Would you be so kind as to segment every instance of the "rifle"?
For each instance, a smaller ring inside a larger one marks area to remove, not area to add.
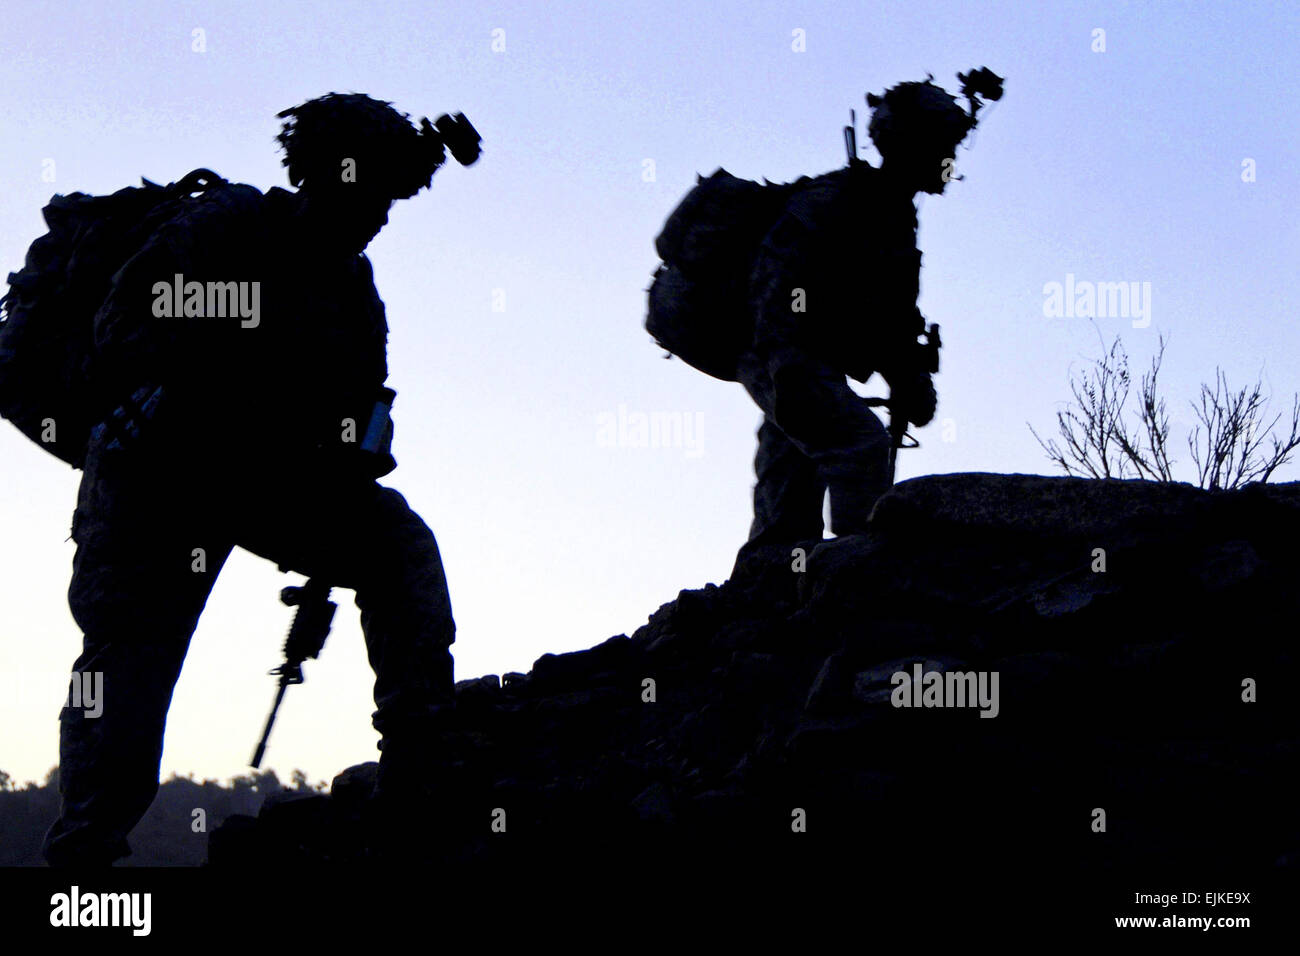
[[[891,390],[890,398],[870,398],[865,401],[869,407],[888,407],[890,414],[889,432],[890,430],[889,468],[892,487],[896,474],[896,456],[899,449],[908,449],[921,447],[919,441],[907,432],[907,420],[903,411],[895,406],[895,400]],[[938,324],[931,323],[923,334],[925,341],[923,346],[921,370],[930,374],[939,372],[939,350],[942,346]]]
[[[314,577],[301,586],[291,586],[281,589],[280,600],[284,605],[298,607],[284,644],[284,663],[268,672],[280,678],[277,693],[262,736],[250,764],[254,768],[259,768],[266,749],[270,733],[288,685],[303,683],[302,664],[306,658],[316,659],[329,633],[337,604],[328,600],[331,588]]]

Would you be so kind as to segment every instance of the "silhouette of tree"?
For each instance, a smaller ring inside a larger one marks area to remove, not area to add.
[[[1164,399],[1159,395],[1157,381],[1166,344],[1163,335],[1148,371],[1141,378],[1135,421],[1130,421],[1129,399],[1132,384],[1125,352],[1117,335],[1111,346],[1081,374],[1071,376],[1072,404],[1056,414],[1061,445],[1055,439],[1044,440],[1029,426],[1048,458],[1070,475],[1098,478],[1133,478],[1169,482],[1175,481],[1169,450],[1170,423]],[[1215,388],[1202,384],[1198,403],[1190,403],[1199,423],[1187,438],[1199,486],[1211,490],[1230,490],[1252,482],[1267,482],[1275,470],[1291,459],[1300,443],[1300,394],[1294,398],[1288,435],[1280,439],[1274,432],[1282,413],[1268,420],[1268,402],[1260,379],[1250,388],[1232,392],[1222,370],[1216,366]]]
[[[294,769],[291,774],[291,780],[292,788],[299,791],[308,790],[312,790],[318,792],[324,792],[329,785],[328,781],[320,780],[312,784],[307,774],[303,771],[299,769]]]
[[[266,796],[282,788],[273,770],[234,778],[226,786],[209,778],[198,784],[192,777],[173,773],[161,784],[153,804],[128,837],[134,853],[122,864],[126,866],[197,866],[206,859],[208,834],[234,813],[256,816]],[[10,775],[0,770],[0,866],[44,866],[40,850],[44,834],[60,812],[56,769],[51,769],[43,785],[30,781],[18,788]],[[206,830],[195,831],[192,826],[196,807],[206,811]]]
[[[1269,402],[1261,393],[1262,386],[1259,380],[1248,390],[1244,387],[1235,393],[1229,388],[1223,372],[1217,368],[1214,390],[1202,384],[1198,403],[1192,407],[1200,423],[1189,438],[1189,449],[1198,472],[1200,487],[1232,489],[1255,481],[1265,482],[1277,468],[1291,459],[1300,443],[1300,395],[1296,396],[1292,407],[1288,438],[1280,439],[1272,432],[1282,416],[1280,412],[1265,426]],[[1267,451],[1263,446],[1266,439],[1272,444]]]

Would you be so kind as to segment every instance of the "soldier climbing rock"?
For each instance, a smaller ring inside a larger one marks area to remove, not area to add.
[[[829,489],[832,531],[838,535],[862,533],[875,502],[891,483],[891,435],[865,400],[850,389],[845,376],[864,382],[878,372],[890,386],[891,414],[920,427],[934,418],[937,400],[931,374],[934,353],[917,339],[928,330],[917,306],[920,264],[914,198],[918,193],[941,194],[951,178],[956,148],[974,127],[981,97],[999,99],[1002,79],[984,68],[960,75],[970,112],[932,81],[897,84],[882,96],[867,95],[874,111],[867,130],[883,159],[879,168],[857,158],[855,147],[845,168],[785,185],[744,183],[721,170],[699,184],[668,221],[656,243],[664,260],[650,291],[649,328],[663,347],[717,378],[739,381],[763,412],[755,464],[754,512],[748,540],[738,555],[737,568],[759,548],[822,538],[822,502]],[[751,223],[764,220],[764,206],[776,210],[757,233]],[[730,256],[712,248],[723,243],[733,249]]]
[[[395,468],[385,402],[387,322],[363,249],[385,224],[392,203],[429,186],[448,149],[464,165],[478,158],[478,135],[462,116],[413,126],[407,116],[363,94],[331,94],[282,112],[284,163],[295,192],[224,183],[208,190],[154,232],[113,278],[112,290],[95,315],[93,368],[96,390],[107,401],[87,444],[73,528],[76,551],[68,601],[85,640],[73,673],[102,673],[104,705],[98,718],[66,706],[61,714],[60,765],[61,814],[47,835],[43,852],[51,865],[106,865],[130,852],[126,837],[156,795],[167,713],[192,633],[224,562],[235,545],[334,586],[353,589],[375,678],[373,724],[382,736],[379,789],[390,794],[421,786],[426,743],[454,714],[452,645],[455,628],[441,557],[433,534],[400,493],[377,482]],[[232,285],[256,315],[208,314],[213,288]],[[169,305],[176,276],[184,276],[182,310]],[[378,402],[386,415],[366,440]]]

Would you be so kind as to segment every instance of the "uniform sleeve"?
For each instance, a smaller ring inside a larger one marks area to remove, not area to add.
[[[835,275],[826,282],[842,290],[834,302],[841,311],[827,327],[828,352],[842,357],[842,366],[851,376],[865,382],[873,373],[880,373],[892,387],[897,379],[910,377],[921,355],[916,339],[924,330],[924,320],[918,309],[921,251],[917,248],[915,211],[910,200],[872,196],[854,208],[847,209],[825,233],[829,242],[823,246],[822,258]]]
[[[387,358],[387,346],[389,331],[384,304],[374,283],[373,269],[368,257],[363,254],[359,257],[360,284],[364,301],[363,312],[366,322],[366,341],[370,343],[374,365],[371,373],[376,389],[383,386],[388,377]]]
[[[881,215],[874,224],[875,238],[871,251],[874,264],[877,315],[872,317],[876,330],[875,367],[892,387],[900,380],[911,378],[919,368],[922,351],[916,340],[925,329],[925,322],[917,306],[922,255],[916,243],[917,220],[914,207],[910,199],[903,201],[895,200],[889,204],[880,203]]]
[[[874,366],[892,387],[901,380],[909,378],[919,370],[922,351],[917,339],[925,329],[925,322],[917,306],[921,252],[913,245],[910,249],[901,241],[897,247],[879,253],[880,271],[884,281],[880,283],[881,295],[877,303],[878,315],[873,316],[876,340],[872,349],[875,359]]]

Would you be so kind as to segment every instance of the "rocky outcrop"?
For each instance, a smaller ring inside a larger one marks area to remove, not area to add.
[[[868,534],[767,549],[751,556],[723,585],[683,591],[635,631],[578,652],[540,657],[530,671],[459,682],[457,731],[431,743],[430,758],[445,770],[446,789],[434,810],[408,825],[429,864],[552,860],[659,861],[670,870],[710,866],[721,853],[791,866],[969,867],[973,877],[1054,867],[1095,874],[1164,869],[1188,875],[1291,870],[1300,862],[1300,831],[1290,782],[1300,750],[1294,689],[1300,570],[1300,486],[1277,485],[1213,494],[1183,485],[961,473],[905,481],[878,502]],[[257,818],[233,818],[211,835],[212,866],[278,861],[357,863],[375,856],[369,819],[375,764],[341,772],[329,794],[268,802]]]

